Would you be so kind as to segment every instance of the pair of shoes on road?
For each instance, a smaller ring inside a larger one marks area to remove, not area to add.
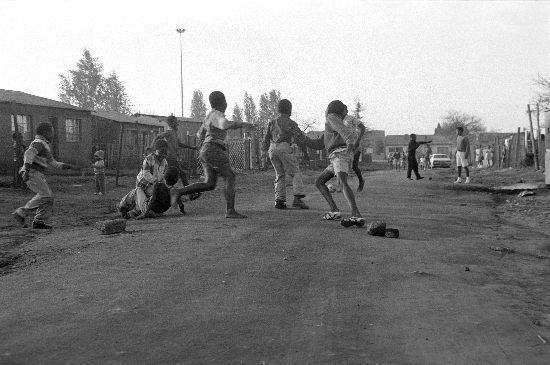
[[[459,176],[456,181],[453,183],[461,183],[463,182],[461,176],[460,178]],[[467,177],[465,181],[464,182],[466,184],[472,183],[471,182],[470,177]]]
[[[352,226],[363,227],[365,224],[365,219],[361,217],[352,217],[344,219],[341,221],[341,225],[347,228]]]
[[[321,217],[325,220],[337,220],[341,219],[341,212],[336,211],[334,212],[328,212],[326,213]]]

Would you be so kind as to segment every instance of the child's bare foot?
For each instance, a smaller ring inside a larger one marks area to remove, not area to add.
[[[225,217],[228,218],[247,218],[247,216],[239,213],[234,210],[232,211],[227,211]]]

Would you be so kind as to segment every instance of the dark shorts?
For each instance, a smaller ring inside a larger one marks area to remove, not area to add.
[[[209,166],[213,168],[222,169],[230,168],[230,164],[229,157],[228,153],[226,149],[220,145],[216,143],[204,143],[200,150],[199,155],[199,160],[203,166]]]

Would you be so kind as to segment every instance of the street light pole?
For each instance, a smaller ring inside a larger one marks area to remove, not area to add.
[[[177,29],[175,30],[179,33],[180,39],[180,78],[181,98],[181,115],[183,119],[183,79],[182,54],[182,40],[181,36],[185,31],[185,29],[181,28],[183,29]]]

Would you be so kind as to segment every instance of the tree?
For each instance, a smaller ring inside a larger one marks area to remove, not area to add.
[[[245,93],[243,102],[244,108],[244,114],[246,121],[246,122],[255,124],[257,119],[257,111],[256,106],[252,97],[246,92]]]
[[[361,112],[365,111],[364,110],[364,108],[361,103],[359,98],[356,99],[355,107],[353,111],[353,116],[358,119],[362,121],[362,117]]]
[[[201,121],[205,119],[206,115],[207,108],[204,100],[203,93],[199,90],[194,90],[193,95],[191,103],[191,117],[192,119]]]
[[[537,94],[536,101],[542,105],[543,109],[550,107],[550,78],[544,77],[540,74],[535,78],[533,80],[535,85],[539,86],[539,93]]]
[[[89,50],[84,49],[82,58],[78,61],[76,70],[70,70],[68,75],[59,75],[61,79],[59,97],[61,101],[86,109],[93,110],[108,110],[126,114],[130,114],[132,106],[128,96],[123,85],[114,71],[106,79],[103,75],[103,65],[97,58],[93,58]]]
[[[258,117],[256,130],[257,130],[259,136],[263,136],[270,120],[272,120],[276,118],[278,114],[278,104],[281,99],[280,92],[273,89],[267,93],[265,93],[260,96]]]
[[[100,91],[99,109],[119,112],[123,114],[130,115],[132,106],[126,93],[124,85],[120,81],[115,71],[112,71],[108,78],[103,80]]]
[[[243,122],[243,112],[239,105],[236,102],[233,111],[233,115],[232,117],[233,121],[242,122]]]
[[[474,116],[461,111],[447,111],[447,114],[442,117],[442,122],[439,124],[440,128],[439,130],[442,135],[449,137],[456,136],[456,131],[455,133],[456,128],[460,126],[464,127],[465,134],[472,133],[476,133],[485,132],[486,128],[483,123],[480,117]]]

